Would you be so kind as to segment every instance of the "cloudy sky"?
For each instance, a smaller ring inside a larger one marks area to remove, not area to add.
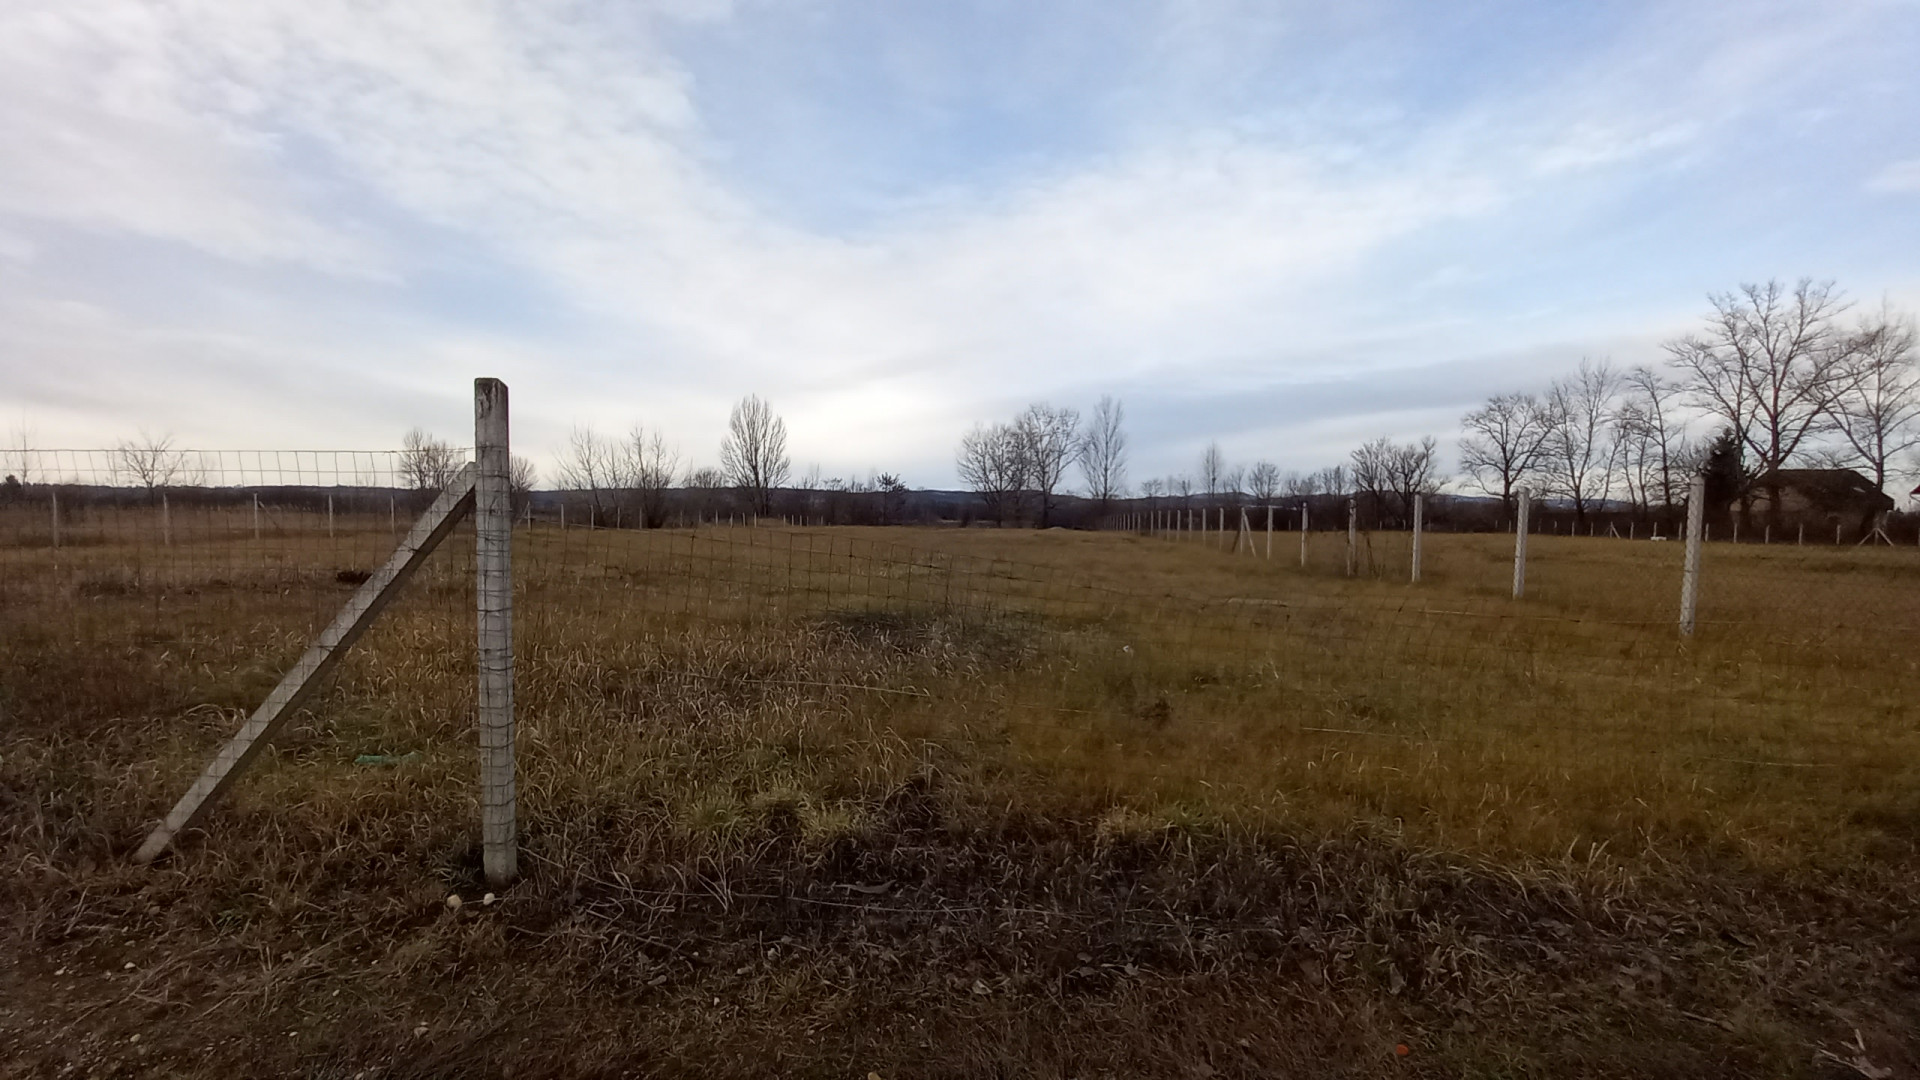
[[[966,426],[1041,399],[1085,408],[1105,392],[1126,402],[1139,476],[1189,468],[1214,437],[1235,457],[1312,469],[1374,435],[1451,437],[1458,415],[1491,391],[1536,387],[1585,356],[1655,362],[1660,340],[1699,322],[1706,292],[1765,277],[1835,277],[1853,297],[1920,307],[1920,12],[1914,0],[1611,4],[1088,0],[660,0],[641,2],[332,4],[322,0],[12,0],[0,6],[0,431],[25,426],[40,446],[104,446],[141,428],[209,448],[387,448],[416,423],[464,442],[475,374],[511,383],[519,451],[549,460],[572,425],[660,427],[693,462],[713,461],[730,400],[757,391],[787,418],[796,464],[841,473],[896,469],[917,487],[952,484],[952,448]]]

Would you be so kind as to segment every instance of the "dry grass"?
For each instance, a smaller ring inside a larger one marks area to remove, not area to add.
[[[1312,568],[1297,569],[1297,536],[1276,536],[1274,561],[1112,534],[900,530],[530,534],[516,552],[525,879],[495,905],[478,904],[467,546],[447,553],[368,639],[337,684],[181,853],[153,872],[127,869],[124,854],[351,587],[334,579],[381,556],[385,521],[324,535],[177,535],[174,548],[124,544],[137,520],[99,523],[97,543],[1,546],[0,775],[9,941],[0,1046],[27,1072],[116,1067],[155,1073],[885,1075],[1821,1075],[1818,1053],[1912,1069],[1920,966],[1909,900],[1920,873],[1911,625],[1916,552],[1713,548],[1699,638],[1684,645],[1669,631],[1679,547],[1535,537],[1528,603],[1507,600],[1504,537],[1431,537],[1423,586],[1395,581],[1395,537],[1377,536],[1362,580],[1341,577],[1337,535],[1315,535]],[[356,754],[416,752],[417,764],[357,767]]]

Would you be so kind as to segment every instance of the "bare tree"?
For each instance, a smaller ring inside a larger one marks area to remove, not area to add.
[[[1801,279],[1791,291],[1777,281],[1742,285],[1738,292],[1709,296],[1714,309],[1705,332],[1668,342],[1665,347],[1691,398],[1710,414],[1724,421],[1744,444],[1767,491],[1770,516],[1778,518],[1781,485],[1777,474],[1821,425],[1854,376],[1848,336],[1838,331],[1837,320],[1847,307],[1832,283]]]
[[[1427,435],[1419,441],[1395,446],[1387,461],[1387,474],[1389,482],[1398,501],[1403,522],[1410,522],[1414,497],[1435,494],[1445,480],[1438,465],[1437,440]]]
[[[1168,478],[1169,493],[1180,498],[1182,510],[1190,507],[1192,498],[1197,490],[1195,482],[1191,475],[1181,474]]]
[[[1215,441],[1210,443],[1202,455],[1199,481],[1210,503],[1213,496],[1221,490],[1227,469],[1225,458],[1219,444]]]
[[[568,444],[559,459],[558,479],[560,488],[585,494],[588,500],[589,524],[612,524],[625,482],[626,465],[624,447],[614,440],[583,426],[576,426],[571,431]]]
[[[9,466],[6,471],[22,486],[31,486],[34,482],[34,453],[31,448],[35,438],[34,430],[23,417],[20,423],[9,431],[8,446]]]
[[[1398,444],[1385,437],[1368,442],[1350,454],[1353,488],[1373,507],[1375,519],[1384,523],[1390,518],[1403,522],[1409,520],[1414,496],[1438,491],[1441,480],[1438,466],[1437,443],[1431,436],[1414,443]]]
[[[1079,416],[1077,410],[1069,408],[1054,408],[1041,402],[1028,407],[1014,423],[1026,461],[1026,480],[1039,502],[1039,528],[1049,526],[1055,494],[1059,489],[1067,467],[1079,442]]]
[[[531,460],[518,455],[511,455],[509,466],[508,484],[512,510],[517,514],[525,510],[530,504],[532,492],[537,482],[537,471]]]
[[[1553,427],[1551,413],[1538,398],[1530,394],[1501,394],[1491,397],[1485,405],[1467,414],[1461,422],[1466,433],[1460,441],[1461,468],[1480,490],[1501,499],[1505,513],[1511,515],[1516,491],[1538,468]]]
[[[115,459],[118,467],[125,470],[151,494],[159,489],[183,482],[187,479],[188,463],[185,455],[174,448],[173,437],[169,435],[156,437],[142,430],[137,441],[122,441],[115,449]]]
[[[622,448],[620,467],[622,485],[631,492],[639,524],[646,528],[660,528],[666,524],[670,491],[680,470],[680,457],[677,451],[669,447],[658,430],[650,433],[637,424],[630,432]]]
[[[1280,492],[1282,483],[1281,473],[1277,465],[1269,461],[1259,460],[1246,473],[1246,483],[1250,494],[1258,501],[1264,504],[1272,502]]]
[[[1228,469],[1222,478],[1222,490],[1232,503],[1237,505],[1246,488],[1247,482],[1247,471],[1245,467],[1236,465]]]
[[[1077,460],[1086,484],[1089,496],[1098,502],[1101,514],[1105,514],[1110,503],[1124,494],[1127,484],[1127,437],[1122,426],[1124,413],[1121,403],[1110,396],[1103,396],[1096,405],[1079,442]]]
[[[1630,496],[1641,509],[1651,512],[1658,506],[1660,518],[1673,526],[1690,475],[1691,445],[1673,411],[1679,388],[1652,369],[1641,365],[1624,375],[1625,396],[1616,413],[1614,423]]]
[[[1547,394],[1552,429],[1544,453],[1543,476],[1546,491],[1568,499],[1574,507],[1576,527],[1585,524],[1589,507],[1605,500],[1613,487],[1617,450],[1612,424],[1622,380],[1606,361],[1596,363],[1583,359],[1574,375],[1554,381]]]
[[[1876,488],[1885,489],[1890,461],[1920,445],[1920,357],[1916,356],[1917,327],[1911,314],[1899,313],[1883,302],[1880,313],[1862,322],[1847,351],[1851,370],[1829,409],[1830,429],[1846,443],[1854,459],[1870,471]]]
[[[959,476],[972,490],[981,495],[989,515],[1004,525],[1010,515],[1017,516],[1020,493],[1027,487],[1027,457],[1021,433],[1011,424],[995,424],[990,426],[977,425],[963,436],[956,463]]]
[[[784,421],[772,413],[770,405],[751,394],[734,405],[729,420],[729,432],[721,447],[721,466],[730,481],[748,496],[758,514],[772,514],[772,493],[787,481],[790,470]]]
[[[459,471],[459,463],[452,446],[416,426],[404,434],[398,463],[399,480],[413,490],[438,490],[445,487]]]

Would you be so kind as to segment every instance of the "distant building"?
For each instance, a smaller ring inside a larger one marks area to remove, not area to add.
[[[1878,517],[1895,509],[1895,500],[1874,485],[1871,480],[1853,469],[1829,469],[1782,469],[1756,478],[1749,489],[1750,509],[1754,518],[1772,520],[1771,501],[1774,489],[1778,490],[1780,503],[1778,519],[1783,523],[1832,526],[1836,524],[1847,526],[1857,536],[1873,528]],[[1732,508],[1737,511],[1740,505],[1737,501]]]

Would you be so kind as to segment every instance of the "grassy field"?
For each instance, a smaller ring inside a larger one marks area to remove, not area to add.
[[[142,835],[392,541],[385,519],[321,524],[282,514],[256,539],[249,518],[182,516],[164,543],[149,515],[76,520],[55,551],[38,521],[0,519],[0,839],[9,867],[0,1049],[26,1073],[381,1075],[1859,1075],[1920,1065],[1920,930],[1910,902],[1920,881],[1919,551],[1710,545],[1695,638],[1675,632],[1681,545],[1533,536],[1527,600],[1511,601],[1510,536],[1429,536],[1421,585],[1405,582],[1406,536],[1373,534],[1347,578],[1343,534],[1278,535],[1272,557],[1114,533],[901,529],[522,533],[515,554],[524,879],[489,905],[477,880],[470,537],[456,537],[235,796],[158,868],[125,865]],[[392,766],[356,764],[361,754],[413,755]]]

